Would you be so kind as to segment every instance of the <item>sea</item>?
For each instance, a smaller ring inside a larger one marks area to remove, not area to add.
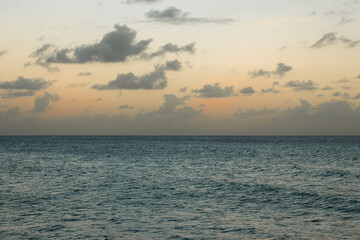
[[[352,137],[224,136],[1,136],[0,141],[0,239],[292,239],[360,239],[360,137]]]

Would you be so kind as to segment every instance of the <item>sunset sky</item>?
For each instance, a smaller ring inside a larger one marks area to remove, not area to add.
[[[2,30],[0,42],[0,134],[8,135],[168,135],[360,135],[360,0],[318,0],[161,0],[0,0],[0,26]]]

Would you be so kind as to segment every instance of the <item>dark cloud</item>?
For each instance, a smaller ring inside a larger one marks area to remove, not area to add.
[[[150,90],[155,89],[164,89],[167,85],[167,78],[164,70],[160,68],[156,68],[153,72],[140,76],[136,76],[131,72],[124,74],[118,74],[115,80],[111,81],[107,84],[104,85],[100,84],[95,85],[91,88],[98,90],[119,90],[126,89],[131,90],[146,89]]]
[[[358,94],[353,98],[356,99],[360,99],[360,93]]]
[[[233,19],[227,18],[197,18],[188,16],[190,15],[190,14],[179,9],[174,7],[169,7],[163,10],[151,10],[145,13],[145,17],[150,21],[159,22],[178,25],[181,24],[191,24],[208,23],[227,24],[233,22]]]
[[[162,66],[159,67],[162,68],[166,71],[180,71],[182,68],[182,63],[176,59],[177,60],[170,61],[166,61],[164,65]]]
[[[293,69],[291,66],[288,66],[283,63],[278,63],[276,69],[273,71],[269,71],[262,69],[254,70],[251,72],[249,72],[249,75],[254,78],[259,77],[267,77],[274,76],[283,77],[285,74]]]
[[[241,110],[243,109],[238,109],[238,110],[234,115],[234,116],[239,117],[246,117],[244,118],[251,117],[260,116],[271,115],[279,112],[279,109],[268,109],[266,106],[265,108],[258,110],[254,109],[250,109],[246,111]]]
[[[27,96],[34,96],[35,92],[37,91],[46,89],[50,87],[53,83],[53,81],[45,81],[44,79],[40,78],[35,78],[31,79],[20,76],[16,79],[18,80],[12,81],[0,82],[0,89],[5,90],[5,92],[0,94],[1,98],[13,98]]]
[[[124,3],[129,4],[145,3],[152,3],[161,2],[161,0],[128,0],[124,1]]]
[[[233,86],[229,86],[222,88],[220,87],[219,83],[215,83],[214,85],[209,85],[211,84],[204,85],[202,89],[195,89],[191,91],[194,93],[199,93],[198,97],[205,98],[222,98],[234,96],[238,95],[234,92],[234,88]]]
[[[152,53],[149,54],[147,53],[142,54],[141,58],[149,60],[155,57],[164,56],[168,53],[176,54],[181,53],[188,53],[193,54],[195,51],[195,43],[191,43],[183,46],[179,46],[175,44],[169,43],[167,43],[159,48],[158,51],[156,51]]]
[[[359,75],[355,78],[360,79],[360,75]]]
[[[50,94],[46,92],[41,96],[36,97],[33,111],[31,112],[35,113],[39,113],[46,112],[48,108],[50,102],[55,102],[60,100],[59,96],[55,94],[55,95]]]
[[[124,25],[115,25],[115,30],[104,35],[99,43],[79,46],[75,48],[56,49],[52,44],[45,44],[29,56],[37,58],[36,63],[39,65],[47,66],[52,63],[62,63],[67,64],[76,63],[99,62],[125,62],[130,57],[139,55],[145,51],[152,40],[150,39],[137,42],[135,40],[137,32]]]
[[[317,87],[315,83],[313,81],[309,80],[310,81],[291,81],[287,82],[284,86],[286,87],[290,87],[291,88],[295,91],[313,91],[317,89]]]
[[[130,109],[134,109],[134,107],[129,105],[122,105],[118,107],[120,108],[118,109],[128,109],[126,110]]]
[[[90,76],[93,74],[90,72],[80,72],[79,71],[78,76]]]
[[[240,93],[245,96],[250,96],[256,93],[256,91],[251,87],[246,87],[242,89],[241,88]]]
[[[7,53],[7,51],[3,50],[1,51],[0,52],[0,56],[1,56]]]
[[[52,85],[52,81],[45,81],[44,79],[40,78],[33,78],[35,79],[26,78],[19,76],[16,81],[11,81],[1,82],[0,85],[0,89],[2,89],[9,90],[7,89],[16,90],[33,90],[35,91],[48,88]]]
[[[337,44],[342,44],[350,48],[353,48],[360,44],[360,41],[353,41],[347,38],[342,36],[338,36],[337,33],[331,32],[326,34],[312,45],[309,47],[313,48],[317,48],[317,49],[332,45]]]

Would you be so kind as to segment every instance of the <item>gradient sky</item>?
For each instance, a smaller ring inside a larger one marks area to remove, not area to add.
[[[1,0],[0,5],[0,26],[2,30],[0,42],[0,134],[14,135],[64,135],[92,134],[101,135],[209,135],[360,135],[360,1],[354,0],[291,0],[188,0],[75,0]]]

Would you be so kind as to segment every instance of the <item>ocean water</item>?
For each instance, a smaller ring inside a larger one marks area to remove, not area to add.
[[[360,239],[360,137],[176,137],[0,137],[0,239]]]

